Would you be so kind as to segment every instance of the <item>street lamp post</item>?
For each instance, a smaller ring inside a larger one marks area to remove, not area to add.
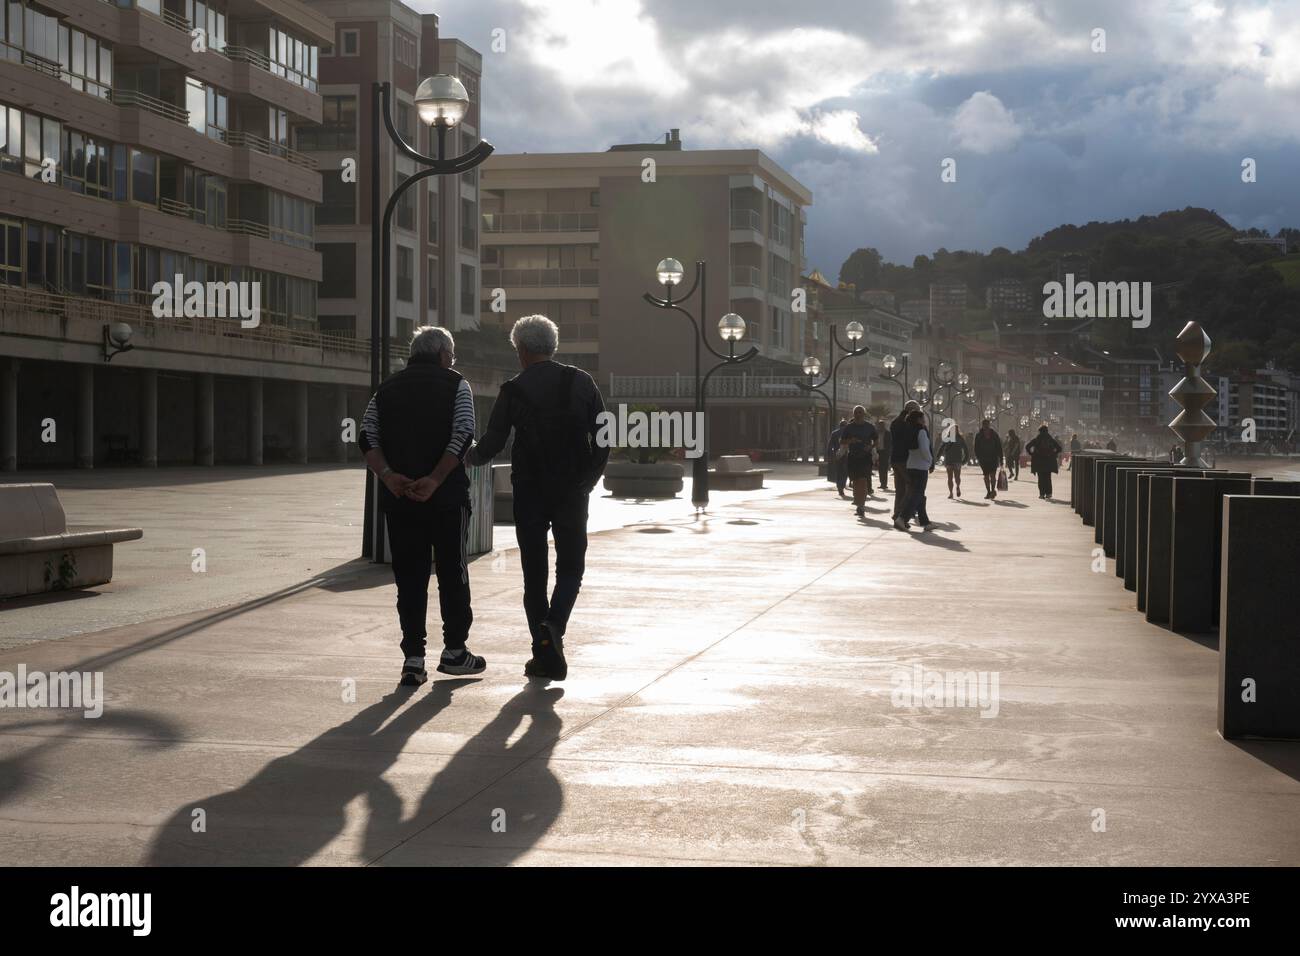
[[[838,413],[838,399],[837,388],[839,367],[846,359],[867,355],[871,349],[864,345],[859,347],[857,343],[863,338],[865,329],[860,322],[850,321],[845,328],[847,337],[853,348],[847,348],[838,340],[837,325],[830,325],[830,371],[826,378],[819,382],[813,382],[821,373],[821,361],[813,356],[808,356],[803,363],[803,370],[808,379],[809,384],[798,383],[798,387],[806,392],[819,394],[828,404],[828,420],[827,445],[831,433],[835,426],[835,420]],[[822,388],[828,381],[831,385],[831,395],[827,396]],[[836,360],[835,355],[837,350],[845,352]],[[812,458],[816,466],[816,455]]]
[[[372,84],[372,108],[369,158],[371,195],[371,394],[390,373],[390,251],[393,216],[402,194],[420,180],[437,175],[458,175],[477,167],[491,155],[494,148],[482,139],[468,152],[453,158],[446,157],[446,134],[461,122],[469,107],[468,93],[459,79],[448,74],[438,74],[422,80],[416,89],[415,104],[419,118],[436,132],[437,156],[431,157],[420,153],[399,134],[394,125],[391,113],[391,87],[386,81]],[[380,128],[381,122],[396,150],[424,167],[396,186],[381,210]],[[378,499],[375,476],[367,469],[365,500],[363,556],[383,564],[385,554],[385,526],[378,513]]]
[[[689,321],[694,331],[694,366],[695,410],[704,431],[702,453],[692,463],[692,503],[699,510],[706,509],[709,501],[708,489],[709,431],[705,415],[707,382],[714,372],[727,365],[740,364],[752,360],[760,352],[755,345],[739,357],[735,353],[736,344],[745,336],[746,323],[740,315],[728,312],[718,322],[718,333],[728,346],[727,354],[717,351],[708,340],[704,327],[681,303],[691,298],[698,289],[700,294],[699,309],[702,317],[707,307],[707,267],[703,260],[697,261],[695,278],[692,286],[684,295],[674,298],[673,290],[681,284],[684,272],[681,262],[672,258],[664,258],[656,267],[656,276],[665,289],[665,295],[661,298],[648,293],[643,294],[644,300],[655,307],[679,312]],[[701,378],[701,345],[721,360]]]

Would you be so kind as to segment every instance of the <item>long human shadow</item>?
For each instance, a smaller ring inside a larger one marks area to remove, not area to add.
[[[308,860],[343,831],[346,806],[359,796],[364,796],[371,807],[390,807],[401,802],[382,775],[395,763],[411,735],[450,704],[454,691],[478,680],[463,678],[434,682],[429,693],[417,697],[403,712],[388,720],[414,693],[398,689],[291,753],[274,759],[240,788],[196,800],[179,808],[156,834],[144,863],[155,866],[233,865],[299,866]],[[203,828],[195,833],[197,810],[202,810]]]
[[[449,845],[453,847],[476,847],[484,849],[485,863],[507,865],[535,844],[552,826],[563,808],[563,788],[543,756],[556,744],[564,724],[554,708],[565,692],[542,681],[530,681],[434,776],[413,815],[399,823],[400,805],[395,802],[375,809],[370,816],[366,840],[366,858],[377,863],[404,845],[410,843],[502,780],[532,762],[527,775],[515,775],[519,786],[504,788],[471,824],[456,832]],[[454,793],[463,780],[481,777],[485,760],[493,759],[509,765],[471,796],[448,809],[447,794]],[[401,856],[401,865],[437,865],[441,847],[435,842],[420,846],[428,858],[411,860],[409,851]],[[391,834],[397,826],[404,831],[415,827],[415,832],[396,846],[391,845]],[[507,743],[526,717],[529,725],[514,743]],[[504,825],[504,830],[494,829],[497,824]]]

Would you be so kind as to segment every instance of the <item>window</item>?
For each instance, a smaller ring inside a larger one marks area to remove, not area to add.
[[[103,41],[63,24],[57,24],[57,46],[48,52],[48,58],[57,61],[60,67],[60,78],[74,89],[107,99],[111,92],[113,61],[111,47]]]
[[[287,147],[289,143],[289,130],[288,115],[286,111],[272,107],[268,107],[268,139],[274,144]]]
[[[63,136],[62,161],[64,186],[72,191],[105,199],[113,199],[113,189],[110,157],[112,145],[79,132],[65,129]]]
[[[414,69],[416,65],[416,42],[410,35],[400,30],[394,30],[394,57],[397,62]]]
[[[272,240],[309,249],[313,247],[313,213],[311,205],[307,201],[273,191],[268,191],[267,198],[269,236]]]
[[[28,112],[22,115],[24,174],[30,178],[38,178],[41,174],[43,163],[47,160],[52,160],[57,170],[60,162],[62,145],[61,125],[58,121]]]
[[[327,170],[322,173],[322,203],[315,209],[315,224],[320,225],[355,225],[357,186],[356,182],[345,182],[337,170]]]
[[[203,0],[184,0],[184,16],[194,29],[204,29],[207,47],[212,50],[219,51],[225,48],[227,39],[226,32],[226,15],[224,11],[216,9],[211,2]]]
[[[22,111],[16,108],[0,106],[0,169],[11,172],[22,172],[23,167],[22,158]]]
[[[438,293],[439,281],[439,261],[437,257],[429,256],[426,263],[427,269],[427,308],[432,311],[440,308]]]
[[[359,30],[351,29],[345,29],[340,32],[340,39],[342,56],[359,56]]]
[[[477,237],[477,203],[469,199],[461,198],[461,218],[460,243],[461,247],[471,251],[475,249]]]
[[[316,87],[316,76],[318,51],[316,47],[288,34],[274,26],[269,26],[268,31],[268,45],[267,52],[270,72],[293,83],[314,91]]]
[[[413,186],[401,194],[394,211],[394,219],[397,227],[409,231],[414,231],[416,227],[417,203],[418,192]],[[398,187],[410,177],[400,171],[395,174],[396,184]]]
[[[409,302],[413,301],[414,276],[414,256],[411,249],[398,245],[396,249],[396,267],[397,271],[396,284],[396,294],[399,301]]]
[[[460,312],[464,315],[474,315],[477,311],[478,290],[477,286],[476,271],[473,265],[462,264],[460,270]]]
[[[320,315],[318,320],[320,332],[324,335],[350,339],[356,338],[356,315]]]
[[[156,206],[158,201],[157,185],[158,175],[158,157],[132,147],[130,151],[131,175],[131,198],[133,202]]]
[[[600,205],[600,194],[598,190],[594,190],[590,192],[589,203],[592,208],[598,208]]]
[[[403,139],[415,146],[419,147],[414,141],[412,123],[413,110],[410,104],[398,100],[396,104],[396,129]]]
[[[428,232],[427,241],[431,244],[436,245],[440,244],[439,227],[439,196],[433,176],[429,181],[430,185],[426,199]]]
[[[323,112],[321,125],[299,126],[296,130],[296,145],[299,150],[339,150],[354,149],[356,145],[357,112],[355,96],[322,96]]]
[[[210,137],[224,143],[226,132],[228,128],[228,97],[211,87],[205,86],[206,114],[206,129],[202,131]]]
[[[12,220],[0,220],[0,284],[10,286],[22,286],[22,231],[20,223]]]
[[[356,298],[356,247],[354,243],[317,243],[316,250],[321,254],[322,276],[319,294],[321,298]]]

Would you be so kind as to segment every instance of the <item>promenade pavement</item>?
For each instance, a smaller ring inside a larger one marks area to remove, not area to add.
[[[64,864],[952,864],[1300,864],[1300,748],[1293,744],[1224,742],[1216,732],[1217,653],[1213,640],[1190,640],[1147,624],[1112,573],[1092,573],[1092,536],[1064,501],[1039,502],[1031,480],[986,503],[970,470],[962,501],[947,501],[937,480],[929,500],[937,531],[900,533],[890,526],[887,499],[872,498],[864,521],[820,482],[801,492],[717,506],[696,519],[679,508],[593,534],[586,578],[568,638],[570,678],[561,685],[527,681],[517,552],[502,549],[470,565],[476,612],[471,647],[490,662],[482,679],[436,679],[412,692],[398,692],[395,598],[388,571],[359,562],[312,570],[297,581],[227,605],[0,649],[0,671],[102,671],[107,691],[102,718],[54,710],[0,710],[0,838],[7,863]],[[984,675],[990,696],[971,706],[923,706],[898,692],[906,680],[967,672]]]

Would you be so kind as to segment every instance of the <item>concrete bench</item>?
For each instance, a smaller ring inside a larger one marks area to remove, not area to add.
[[[716,490],[753,490],[763,488],[764,476],[772,470],[752,468],[752,461],[748,455],[735,455],[733,456],[720,456],[716,468],[709,469],[710,487]]]
[[[136,528],[68,531],[64,510],[53,485],[46,483],[0,484],[0,599],[55,590],[96,586],[111,581],[113,543],[142,538],[143,530]]]

